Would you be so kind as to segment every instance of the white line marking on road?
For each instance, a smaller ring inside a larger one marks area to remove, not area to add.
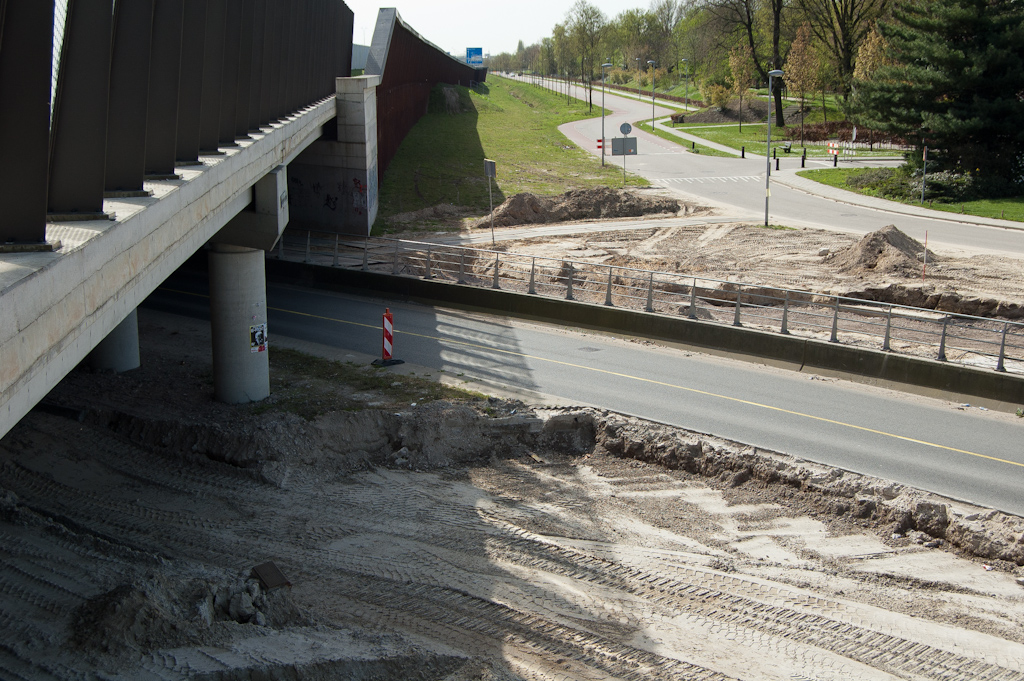
[[[691,184],[698,183],[702,184],[706,183],[723,182],[721,183],[731,182],[735,183],[757,181],[763,179],[763,176],[727,176],[723,177],[691,177],[669,178],[660,178],[651,181],[663,185],[685,183]]]

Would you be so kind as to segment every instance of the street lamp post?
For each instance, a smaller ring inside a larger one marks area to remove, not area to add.
[[[638,97],[642,102],[641,85],[641,70],[640,61],[642,60],[638,57],[634,59],[636,59],[638,66]]]
[[[605,134],[605,72],[605,68],[610,68],[613,64],[605,62],[601,65],[602,69],[602,115],[601,134],[602,166],[605,166],[605,147],[606,143]]]
[[[767,137],[766,160],[766,186],[765,209],[765,226],[767,227],[769,223],[770,171],[771,173],[771,123],[772,105],[773,83],[774,78],[783,76],[783,71],[777,69],[769,72],[769,86],[768,90],[769,106],[767,120]]]
[[[646,62],[651,66],[652,74],[652,134],[654,130],[655,110],[655,61],[649,60]]]

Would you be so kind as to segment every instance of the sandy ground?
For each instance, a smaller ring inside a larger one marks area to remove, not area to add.
[[[955,312],[1013,319],[1024,317],[1024,260],[990,253],[974,253],[929,243],[925,259],[925,245],[889,226],[864,237],[822,229],[768,229],[758,224],[742,223],[661,227],[658,217],[673,217],[676,213],[659,213],[667,199],[678,200],[678,195],[666,189],[652,188],[626,191],[586,190],[546,199],[527,194],[513,196],[495,209],[497,238],[511,226],[550,222],[579,226],[579,233],[502,240],[500,249],[517,254],[691,275],[707,279],[810,291]],[[428,240],[457,232],[470,233],[491,227],[488,220],[468,216],[451,205],[390,217],[392,227],[403,230],[396,237]],[[644,215],[649,227],[618,231],[587,232],[588,221],[566,219],[584,213],[589,200],[604,224]],[[679,216],[717,216],[720,210],[689,201],[680,201]],[[432,223],[431,232],[417,231],[417,224]]]
[[[648,679],[1024,679],[1024,553],[1020,561],[973,557],[967,547],[1011,557],[1024,548],[1021,519],[932,498],[909,490],[716,439],[582,408],[542,408],[492,398],[398,404],[385,394],[312,376],[288,376],[267,405],[233,407],[212,402],[208,325],[140,310],[144,368],[118,376],[78,369],[0,443],[0,674],[5,679]],[[278,396],[298,386],[306,407],[328,403],[341,392],[349,408],[303,419]],[[268,590],[249,571],[270,560],[291,584]]]

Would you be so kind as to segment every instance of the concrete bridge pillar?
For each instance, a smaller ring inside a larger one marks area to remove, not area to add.
[[[263,250],[225,244],[213,244],[209,253],[210,304],[215,398],[220,401],[235,404],[261,400],[269,396],[270,392],[267,327],[265,268],[265,254]]]
[[[253,185],[251,206],[236,215],[210,240],[209,273],[211,321],[215,398],[226,403],[235,404],[262,400],[270,395],[267,331],[265,252],[273,247],[289,221],[286,167],[278,166]]]
[[[89,363],[94,369],[103,370],[111,370],[119,373],[140,367],[139,337],[138,332],[137,311],[133,309],[127,317],[104,338],[89,354]]]

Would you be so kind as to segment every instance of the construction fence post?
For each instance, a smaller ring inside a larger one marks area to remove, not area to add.
[[[997,364],[996,371],[1001,372],[1005,372],[1006,370],[1004,365],[1005,351],[1006,337],[1008,329],[1008,322],[1004,322],[1004,326],[1002,331],[1000,349]]]
[[[885,334],[883,342],[883,351],[890,351],[891,349],[890,343],[891,339],[891,328],[892,310],[892,306],[889,306],[887,314]]]
[[[840,297],[836,296],[830,341],[834,343],[839,341],[837,335],[838,329],[839,298]]]
[[[786,291],[785,293],[783,314],[780,332],[783,334],[788,334],[788,319],[789,297],[789,291]]]

